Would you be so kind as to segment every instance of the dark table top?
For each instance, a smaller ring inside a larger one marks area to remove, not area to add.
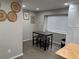
[[[44,35],[50,35],[54,33],[49,32],[37,31],[32,32],[34,33]]]

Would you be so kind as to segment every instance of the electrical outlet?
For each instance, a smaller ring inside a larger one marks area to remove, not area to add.
[[[11,53],[11,49],[8,49],[8,53]]]

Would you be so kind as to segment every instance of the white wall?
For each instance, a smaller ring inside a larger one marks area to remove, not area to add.
[[[32,40],[32,35],[33,31],[37,30],[36,29],[36,23],[32,24],[31,23],[31,15],[35,16],[36,18],[36,13],[32,12],[28,12],[29,14],[29,20],[23,20],[23,41]],[[26,10],[26,12],[27,12],[27,11]],[[35,18],[35,20],[36,20],[36,19]]]
[[[71,4],[69,8],[69,21],[68,25],[71,27],[79,27],[79,19],[78,21],[79,17],[79,8],[78,4]]]
[[[76,3],[72,4],[71,4],[69,8],[69,19],[68,23],[70,24],[68,24],[70,28],[70,30],[67,35],[67,38],[66,43],[71,43],[69,42],[78,43],[79,45],[79,3],[76,4]]]
[[[18,13],[17,17],[17,21],[15,22],[9,22],[7,18],[6,21],[2,22],[0,22],[0,59],[8,59],[12,57],[22,53],[22,19],[23,21],[22,16],[22,12]],[[7,14],[11,9],[10,6],[10,3],[11,5],[10,1],[2,0],[1,1],[1,9],[5,10]],[[11,53],[8,53],[8,50],[11,49]]]

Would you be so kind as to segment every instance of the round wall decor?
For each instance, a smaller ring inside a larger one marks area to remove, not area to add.
[[[21,8],[21,5],[17,2],[13,2],[12,1],[11,6],[12,11],[16,12],[16,13],[20,12]]]
[[[4,10],[0,10],[0,21],[5,21],[7,17],[7,15],[5,11]]]
[[[12,22],[15,22],[17,19],[17,14],[15,12],[11,11],[8,13],[8,20]]]

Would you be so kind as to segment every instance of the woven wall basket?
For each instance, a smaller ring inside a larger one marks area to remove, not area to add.
[[[15,12],[11,11],[8,13],[8,20],[12,22],[15,22],[17,19],[17,14]]]
[[[0,10],[0,21],[5,21],[7,17],[7,15],[5,11],[4,10]]]
[[[16,13],[20,12],[21,8],[21,5],[17,2],[12,2],[11,5],[12,12],[13,11]]]

